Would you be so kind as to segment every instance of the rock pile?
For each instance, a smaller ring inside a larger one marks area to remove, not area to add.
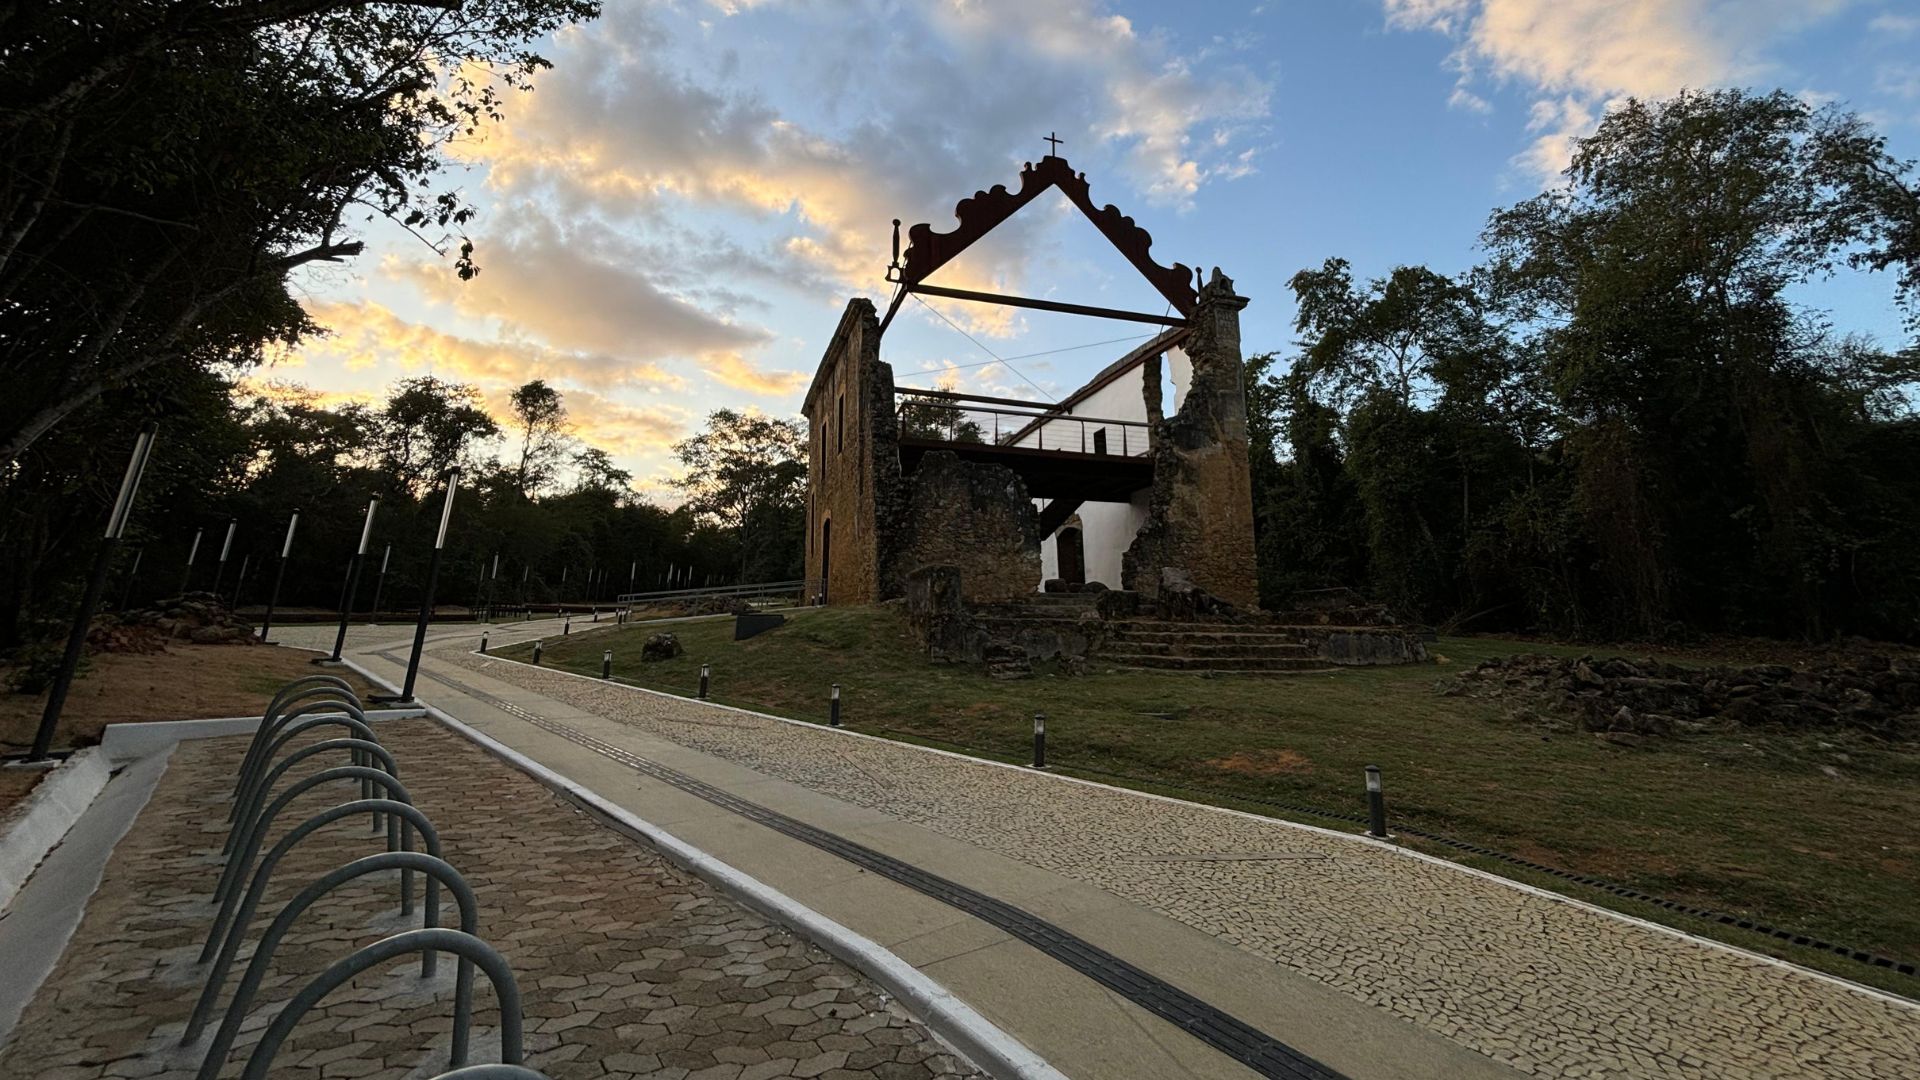
[[[182,596],[160,601],[151,606],[97,618],[90,628],[88,639],[90,647],[103,652],[150,653],[163,651],[166,641],[189,641],[196,644],[246,644],[254,641],[254,626],[238,618],[211,593],[190,593]]]
[[[1588,731],[1623,737],[1616,741],[1721,727],[1852,728],[1890,739],[1920,736],[1920,664],[1910,659],[1863,652],[1799,670],[1775,663],[1745,667],[1688,668],[1652,659],[1582,657],[1575,659],[1528,654],[1486,661],[1474,669],[1435,685],[1440,694],[1518,698],[1556,713]]]
[[[670,660],[682,655],[684,650],[673,633],[662,632],[650,635],[643,643],[641,649],[641,658],[643,662]]]

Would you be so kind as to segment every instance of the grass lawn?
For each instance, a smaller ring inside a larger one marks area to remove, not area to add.
[[[824,721],[829,683],[843,687],[843,723],[859,731],[915,739],[1020,763],[1029,760],[1033,712],[1047,713],[1049,765],[1098,779],[1330,827],[1353,827],[1271,806],[1276,801],[1364,814],[1363,765],[1376,762],[1384,771],[1391,820],[1648,892],[1910,961],[1920,954],[1920,847],[1910,813],[1920,802],[1920,746],[1893,747],[1852,733],[1751,732],[1674,737],[1627,749],[1584,734],[1550,734],[1507,718],[1494,702],[1434,694],[1436,679],[1487,658],[1522,651],[1579,654],[1580,649],[1480,638],[1441,639],[1438,663],[1275,678],[1220,678],[1116,672],[995,682],[976,669],[927,665],[896,611],[870,608],[801,610],[781,629],[736,644],[730,618],[617,628],[545,639],[544,663],[598,676],[603,649],[614,649],[616,676],[640,685],[692,695],[702,661],[712,665],[712,699],[796,718]],[[1433,853],[1912,996],[1920,996],[1920,980],[1571,884],[1435,845]],[[638,650],[647,633],[673,630],[687,651],[679,660],[641,664]],[[525,660],[528,645],[498,652]]]

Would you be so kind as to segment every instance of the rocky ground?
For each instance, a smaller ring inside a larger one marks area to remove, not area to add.
[[[1797,669],[1780,663],[1737,667],[1688,667],[1652,658],[1572,658],[1527,654],[1490,660],[1435,685],[1438,693],[1503,698],[1513,703],[1515,715],[1605,735],[1623,743],[1646,737],[1732,728],[1853,729],[1893,741],[1920,736],[1920,664],[1905,656],[1861,652],[1840,655]]]

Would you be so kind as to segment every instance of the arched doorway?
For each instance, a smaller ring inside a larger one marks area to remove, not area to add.
[[[1056,542],[1058,561],[1058,577],[1067,584],[1084,584],[1086,579],[1083,534],[1078,526],[1066,526],[1056,534]]]
[[[821,604],[827,603],[830,575],[831,539],[831,520],[822,521],[820,547],[821,552],[820,567],[820,582],[818,594]]]

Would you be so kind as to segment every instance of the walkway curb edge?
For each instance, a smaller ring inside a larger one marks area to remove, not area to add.
[[[740,707],[546,666],[536,666],[517,659],[469,649],[467,655],[575,679],[806,728],[843,737],[871,740],[1051,779],[1239,817],[1270,825],[1279,825],[1342,840],[1374,846],[1404,857],[1474,877],[1551,902],[1565,905],[1755,962],[1825,982],[1885,1003],[1920,1011],[1919,1001],[1787,960],[1613,909],[1595,903],[1370,836],[1200,802],[966,754]]]
[[[878,944],[609,800],[431,705],[423,706],[429,716],[547,786],[563,792],[646,839],[675,862],[712,883],[747,906],[788,927],[875,980],[920,1017],[928,1027],[977,1066],[1003,1080],[1068,1080],[1058,1070],[938,983]],[[345,664],[373,682],[392,687],[389,682],[350,659]]]

